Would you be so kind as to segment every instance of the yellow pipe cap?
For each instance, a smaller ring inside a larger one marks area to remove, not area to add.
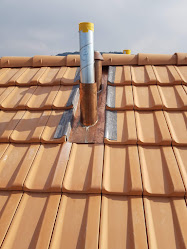
[[[94,31],[94,24],[89,22],[81,22],[83,23],[79,23],[79,31],[85,32],[89,32],[87,31],[90,30]]]
[[[126,53],[127,54],[131,54],[131,50],[123,50],[123,54]]]

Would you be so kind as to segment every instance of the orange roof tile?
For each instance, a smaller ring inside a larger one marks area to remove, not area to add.
[[[23,189],[26,191],[49,192],[61,192],[62,187],[62,183],[66,169],[67,163],[68,161],[71,148],[71,143],[65,143],[63,144],[47,144],[41,145],[35,158],[31,168],[25,181]],[[42,174],[42,179],[41,177]]]
[[[149,85],[156,84],[156,79],[152,66],[148,65],[146,66],[133,66],[131,67],[132,79],[132,84],[137,85]]]
[[[137,110],[155,110],[162,109],[162,102],[159,94],[158,89],[156,85],[151,85],[149,86],[133,86],[134,105],[134,108]]]
[[[97,145],[91,144],[73,144],[70,157],[67,168],[63,183],[62,190],[64,192],[68,192],[75,193],[73,192],[82,193],[101,193],[102,167],[103,169],[103,155],[104,145],[95,144]]]
[[[171,146],[139,146],[139,151],[141,167],[142,176],[143,184],[143,195],[156,196],[185,196],[185,191],[184,187],[178,166]]]
[[[136,111],[135,113],[137,130],[138,142],[138,144],[151,145],[170,145],[171,143],[171,139],[169,131],[162,111]]]
[[[69,194],[63,194],[62,197],[56,222],[54,229],[53,235],[50,248],[54,249],[59,249],[63,247],[65,248],[72,249],[76,248],[79,249],[84,248],[88,249],[97,248],[98,244],[99,234],[98,236],[99,230],[100,212],[101,196],[99,195]]]
[[[100,238],[99,247],[100,249],[105,248],[111,249],[116,248],[122,249],[125,248],[148,248],[147,245],[146,231],[144,217],[142,198],[140,197],[115,196],[108,196],[103,195],[102,198],[101,222],[100,229]]]
[[[149,246],[151,249],[156,247],[160,249],[171,248],[169,249],[174,249],[178,248],[185,249],[187,244],[187,238],[186,234],[187,226],[187,214],[185,202],[183,198],[170,198],[152,197],[146,198],[144,197],[145,210],[147,229]]]
[[[30,194],[24,193],[20,204],[9,230],[4,242],[1,248],[8,248],[12,249],[16,247],[19,248],[45,248],[49,246],[51,236],[53,231],[53,227],[55,220],[59,203],[61,196],[56,194],[45,194],[37,193],[39,194],[34,193]]]
[[[103,184],[102,191],[103,193],[123,195],[142,195],[142,185],[140,167],[138,153],[137,146],[123,146],[105,145],[104,169],[103,176]]]

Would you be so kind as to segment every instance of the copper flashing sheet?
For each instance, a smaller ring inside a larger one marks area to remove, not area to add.
[[[187,66],[175,66],[176,69],[182,80],[182,83],[186,85],[187,85]]]
[[[2,247],[3,249],[7,248],[11,249],[16,248],[35,248],[37,249],[48,248],[52,234],[56,216],[61,196],[56,194],[38,194],[34,193],[30,194],[24,193],[20,204],[15,216],[13,220]]]
[[[40,139],[43,131],[51,113],[51,111],[26,111],[24,115],[17,126],[16,127],[11,135],[11,139],[10,137],[11,142],[20,143],[25,143],[40,142]]]
[[[138,140],[138,144],[151,145],[170,145],[171,143],[171,138],[164,115],[162,111],[151,111],[153,112],[147,111],[135,111],[136,123]]]
[[[145,224],[143,207],[142,198],[140,197],[113,196],[103,195],[102,198],[101,222],[100,229],[100,234],[99,249],[112,249],[116,248],[121,249],[127,248],[148,249],[147,244],[146,229]]]
[[[167,124],[168,124],[172,139],[172,144],[175,145],[187,145],[187,111],[183,111],[179,112],[176,111],[170,112],[165,111],[164,114],[166,118]]]
[[[77,105],[79,97],[79,85],[74,85],[76,86],[61,86],[56,96],[56,97],[53,102],[52,107],[54,109],[68,109],[72,108]]]
[[[41,67],[43,68],[26,68],[28,69],[24,71],[23,74],[18,77],[15,82],[16,84],[16,85],[20,86],[24,86],[37,85],[38,83],[39,78],[41,77],[46,70],[47,68],[45,67]]]
[[[158,86],[158,87],[163,104],[163,109],[166,110],[187,110],[187,96],[185,91],[182,85],[177,85],[173,86]]]
[[[133,99],[132,90],[132,86],[112,86],[108,85],[107,88],[107,94],[106,109],[113,110],[124,110],[133,109]]]
[[[6,110],[10,110],[14,109],[16,110],[20,109],[25,110],[27,106],[27,103],[33,94],[36,89],[36,86],[32,86],[30,87],[15,87],[10,93],[4,100],[0,105],[0,108]],[[7,90],[10,90],[8,89],[12,87],[8,87]]]
[[[171,146],[139,146],[139,151],[141,167],[142,176],[143,184],[143,195],[158,196],[185,196],[185,191],[183,183],[177,163],[176,159]]]
[[[139,110],[158,110],[163,108],[162,105],[162,103],[157,86],[155,85],[151,85],[149,86],[133,86],[134,105],[134,109]]]
[[[30,99],[27,104],[27,109],[32,110],[41,110],[48,109],[48,110],[52,109],[52,104],[59,90],[60,86],[47,86],[45,87],[39,86],[35,91]]]
[[[71,143],[65,143],[63,144],[47,144],[41,145],[37,154],[24,184],[24,189],[25,191],[44,192],[59,192],[60,194],[62,187],[62,183],[66,169],[67,163],[69,158],[71,147]]]
[[[69,136],[72,124],[73,116],[73,109],[68,110],[63,111],[56,110],[52,111],[51,115],[47,123],[44,131],[41,138],[41,141],[45,143],[61,143],[66,141]]]
[[[135,85],[152,85],[156,84],[156,78],[153,69],[151,65],[148,65],[144,66],[131,66],[132,80],[132,84]]]
[[[4,154],[3,155],[0,161],[0,189],[3,190],[22,190],[24,181],[35,157],[39,148],[39,145],[35,145],[15,144],[10,144],[8,148]]]
[[[131,85],[131,75],[130,66],[109,66],[108,79],[108,84],[111,85],[120,85],[118,86],[125,85]]]
[[[103,178],[102,193],[114,194],[121,195],[142,195],[142,185],[140,167],[138,153],[137,146],[133,146],[129,145],[130,146],[109,145],[105,145],[104,167]]]
[[[137,143],[137,139],[135,122],[134,111],[117,111],[119,112],[106,110],[106,117],[105,136],[105,143],[114,144],[135,144]]]
[[[78,67],[66,67],[66,71],[65,72],[61,78],[61,84],[64,85],[75,85],[79,84],[80,80],[80,68]]]
[[[176,156],[176,159],[178,163],[179,168],[183,181],[186,191],[186,197],[187,195],[187,147],[178,147],[174,146],[173,148],[175,156]]]
[[[2,111],[0,111],[0,118],[1,122],[0,129],[0,142],[9,142],[10,136],[15,128],[16,128],[22,117],[25,113],[25,111],[16,111],[18,112],[12,111],[8,112]]]
[[[0,230],[0,246],[1,246],[4,239],[9,228],[13,218],[22,196],[22,193],[7,191],[5,192],[1,191],[0,194],[0,225],[1,223]]]
[[[67,168],[65,176],[63,183],[62,192],[66,192],[89,193],[101,193],[102,172],[103,166],[103,159],[104,145],[100,144],[73,144],[70,157]]]
[[[170,65],[166,66],[153,66],[153,69],[156,76],[158,86],[159,85],[172,85],[181,84],[182,82],[182,80],[180,76],[174,66]]]
[[[168,248],[173,249],[186,249],[187,241],[186,230],[187,232],[187,210],[184,198],[174,198],[151,197],[144,198],[145,210],[146,222],[148,237],[149,249],[164,249]]]
[[[83,249],[81,248],[89,249],[93,249],[98,248],[99,230],[100,214],[101,196],[99,195],[67,194],[63,194],[62,197],[58,214],[54,229],[53,235],[52,237],[50,249],[58,249],[62,248],[75,249]]]

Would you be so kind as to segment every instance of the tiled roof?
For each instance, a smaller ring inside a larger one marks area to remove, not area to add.
[[[85,128],[80,125],[79,88],[79,71],[80,59],[79,55],[58,56],[12,57],[4,57],[0,59],[0,219],[0,248],[11,249],[17,248],[30,249],[34,248],[101,249],[147,248],[152,249],[187,249],[187,106],[187,55],[178,53],[173,55],[118,55],[104,54],[102,90],[98,95],[98,108],[99,122],[93,127]]]

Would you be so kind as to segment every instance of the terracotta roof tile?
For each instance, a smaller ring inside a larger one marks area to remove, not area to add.
[[[174,151],[178,164],[180,171],[183,181],[186,191],[186,197],[187,195],[187,147],[174,147],[176,146],[173,147]]]
[[[52,107],[54,109],[68,109],[73,108],[73,103],[77,101],[77,97],[80,97],[78,96],[77,96],[79,92],[79,88],[78,86],[60,86],[60,88],[53,102]],[[76,91],[77,89],[78,91]]]
[[[7,143],[0,143],[0,158],[1,158],[6,150],[9,146],[9,144]]]
[[[135,112],[136,120],[137,132],[138,140],[138,144],[151,145],[170,145],[171,143],[171,139],[169,131],[162,111],[137,111]]]
[[[10,94],[15,88],[15,86],[11,86],[9,87],[5,87],[7,88],[2,87],[2,89],[0,86],[0,90],[2,90],[2,92],[0,96],[0,106],[2,103]]]
[[[34,92],[31,97],[27,104],[27,108],[31,110],[43,110],[48,109],[50,110],[52,106],[52,104],[57,94],[60,87],[61,86],[49,86],[43,87],[39,86]]]
[[[39,150],[30,170],[28,175],[24,184],[24,190],[26,191],[49,192],[61,192],[62,187],[62,183],[64,176],[71,148],[71,143],[66,143],[62,144],[45,144],[40,146]]]
[[[129,111],[119,112],[106,110],[106,118],[105,137],[105,143],[114,144],[135,144],[137,143],[137,139],[135,122],[134,111]]]
[[[131,66],[132,80],[132,84],[137,85],[149,85],[156,84],[156,79],[152,66],[148,65],[144,66]]]
[[[68,164],[65,176],[63,183],[62,190],[64,192],[70,192],[75,193],[73,192],[90,193],[101,193],[102,170],[103,168],[103,159],[104,145],[100,144],[73,144],[70,158]]]
[[[8,87],[7,90],[6,95],[8,91],[9,92],[8,96],[1,102],[0,107],[1,109],[8,110],[15,110],[22,109],[22,110],[26,109],[27,105],[27,103],[36,89],[36,87],[34,86],[30,87],[15,87],[12,91],[12,87]]]
[[[187,145],[187,111],[183,111],[179,112],[178,111],[174,112],[166,112],[165,110],[164,114],[166,118],[167,124],[168,124],[172,139],[172,144],[175,145]]]
[[[156,85],[151,85],[149,86],[133,86],[134,105],[134,108],[138,110],[155,110],[162,109],[162,102],[159,94],[158,89]]]
[[[185,66],[175,66],[176,69],[182,80],[182,84],[183,83],[187,85],[187,67]]]
[[[0,85],[4,86],[7,85],[15,85],[15,83],[18,77],[19,78],[26,70],[26,68],[13,68],[5,71],[4,72],[1,76],[0,74]]]
[[[22,196],[22,193],[15,192],[5,192],[1,191],[0,194],[0,233],[0,246],[1,246],[7,232],[13,218],[20,201]]]
[[[182,82],[182,80],[180,76],[174,66],[170,65],[166,66],[153,66],[154,71],[156,76],[157,82],[157,84],[162,85],[170,85],[181,84]]]
[[[0,120],[3,120],[1,121],[0,130],[0,142],[9,142],[9,140],[10,136],[17,125],[21,119],[25,112],[26,111],[17,111],[19,112],[9,111],[11,112],[0,111]]]
[[[185,196],[185,191],[181,176],[178,167],[173,151],[171,146],[139,146],[139,150],[141,167],[143,184],[143,195],[158,196]]]
[[[75,249],[73,248],[82,249],[82,248],[89,249],[93,249],[98,248],[99,231],[100,211],[101,195],[87,195],[71,194],[67,195],[63,194],[55,226],[51,243],[50,249],[58,249],[62,248]]]
[[[45,85],[52,85],[56,83],[56,84],[60,84],[60,82],[59,77],[60,79],[63,75],[65,70],[62,66],[62,68],[58,67],[47,67],[47,68],[40,78],[39,77],[38,84]]]
[[[4,154],[3,155],[0,161],[0,189],[3,190],[22,190],[24,181],[35,157],[38,149],[40,145],[34,145],[14,144],[16,145],[10,144],[8,148]]]
[[[79,74],[80,68],[78,67],[67,67],[66,70],[61,79],[61,84],[64,85],[75,85],[79,83]]]
[[[22,199],[18,209],[12,223],[4,242],[2,246],[3,249],[6,248],[12,249],[15,248],[48,248],[53,229],[54,224],[60,199],[61,196],[56,194],[38,194],[34,193],[30,194],[25,193]]]
[[[112,110],[122,110],[133,109],[133,99],[132,90],[132,86],[112,86],[108,85],[107,90],[107,97],[106,108]]]
[[[23,143],[40,142],[40,139],[43,131],[51,113],[51,111],[26,111],[24,115],[15,129],[11,135],[10,141],[13,142],[19,143]]]
[[[0,97],[7,88],[5,87],[0,87]]]
[[[118,66],[116,67],[109,67],[109,71],[108,82],[109,85],[115,85],[113,84],[121,86],[122,85],[131,85],[131,73],[130,66]],[[113,77],[110,77],[110,73],[111,75]]]
[[[103,176],[103,183],[102,192],[105,193],[123,195],[142,195],[142,184],[141,177],[139,160],[137,146],[129,146],[105,145],[104,169]]]
[[[187,95],[187,86],[186,85],[182,85],[182,86],[186,93]]]
[[[63,134],[61,135],[63,136],[58,139],[54,138],[55,133],[58,126],[64,113],[66,113],[63,110],[61,111],[54,110],[56,111],[52,111],[45,128],[43,132],[41,137],[41,141],[44,143],[62,143],[66,141],[66,137],[65,134]],[[67,126],[68,125],[67,129],[70,129],[70,125],[68,122]],[[62,126],[65,127],[65,124]]]
[[[186,234],[187,228],[187,211],[185,203],[184,198],[164,198],[158,197],[156,198],[152,197],[144,198],[145,208],[146,221],[148,237],[149,247],[151,249],[156,248],[163,249],[167,248],[174,249],[178,248],[185,249],[187,244],[187,238]]]
[[[115,196],[108,196],[103,195],[102,198],[101,224],[100,227],[100,237],[99,248],[101,249],[105,248],[112,249],[116,248],[120,249],[127,248],[148,248],[147,245],[146,231],[144,217],[142,198],[135,197]]]
[[[45,72],[46,68],[47,67],[42,67],[44,68],[26,68],[28,69],[24,71],[22,75],[17,78],[15,82],[16,84],[16,85],[20,86],[24,86],[37,85],[38,84],[38,80],[42,75]]]
[[[180,85],[177,85],[173,86],[158,86],[158,87],[163,104],[163,109],[166,110],[186,110],[187,108],[187,96],[185,92],[183,87]]]

